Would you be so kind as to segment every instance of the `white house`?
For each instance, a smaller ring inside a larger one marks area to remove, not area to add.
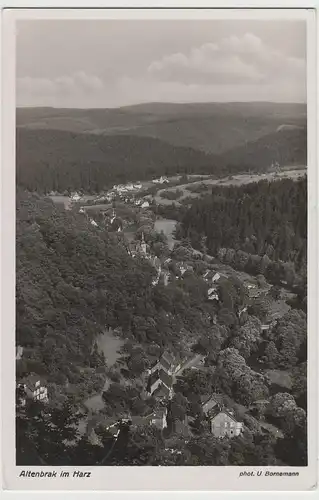
[[[46,385],[42,378],[36,375],[30,375],[24,379],[18,384],[18,388],[23,390],[25,396],[20,398],[21,404],[25,406],[26,398],[28,397],[36,401],[37,400],[43,402],[48,402],[48,390]]]
[[[150,421],[150,425],[153,425],[160,429],[163,429],[167,427],[167,418],[166,420],[167,414],[167,409],[166,407],[158,410],[154,412],[151,416]]]
[[[141,206],[141,208],[148,208],[150,205],[148,201],[144,201]]]
[[[16,347],[16,360],[20,360],[22,358],[23,352],[23,347],[19,345],[17,346]]]
[[[211,287],[208,291],[208,299],[211,300],[217,300],[218,302],[219,298],[216,287]]]
[[[78,202],[81,198],[81,196],[76,192],[72,194],[71,197],[71,201]]]
[[[232,413],[225,409],[217,409],[216,414],[211,416],[210,419],[211,432],[214,436],[218,438],[231,437],[235,437],[240,435],[242,431],[243,427],[243,423],[237,421]]]
[[[98,227],[98,225],[92,218],[90,222],[91,222],[91,225],[95,226],[93,227]]]
[[[216,272],[212,278],[212,282],[214,283],[216,282],[220,279],[221,275],[217,272],[217,274]]]

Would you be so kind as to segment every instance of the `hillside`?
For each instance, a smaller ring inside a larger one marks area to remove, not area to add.
[[[221,160],[205,153],[189,148],[178,148],[157,139],[129,136],[105,136],[90,134],[79,134],[54,130],[29,130],[18,127],[16,148],[17,156],[17,184],[31,191],[48,192],[52,190],[63,191],[67,189],[75,190],[80,189],[91,192],[97,192],[114,184],[136,179],[148,179],[160,175],[170,175],[180,172],[194,173],[198,172],[215,173]]]
[[[255,141],[248,142],[241,146],[226,152],[222,157],[226,165],[235,167],[237,166],[250,168],[256,170],[262,170],[270,166],[273,162],[277,161],[281,166],[292,165],[307,165],[307,133],[306,128],[288,128],[284,127],[275,132],[264,136]]]
[[[280,126],[304,126],[306,122],[306,106],[302,104],[254,103],[188,103],[184,104],[168,103],[149,103],[112,109],[66,109],[44,108],[17,108],[17,126],[34,129],[52,129],[73,132],[92,133],[108,135],[133,135],[156,138],[177,146],[186,146],[216,154],[220,154],[228,150],[239,146],[245,141],[253,141],[263,136],[276,131]]]

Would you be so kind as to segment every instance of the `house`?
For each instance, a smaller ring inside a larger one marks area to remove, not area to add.
[[[23,352],[23,347],[18,345],[17,347],[16,345],[16,360],[20,360],[22,358]]]
[[[232,412],[228,411],[229,410],[222,408],[218,404],[215,408],[213,408],[209,416],[211,432],[216,438],[233,437],[239,436],[241,434],[243,427],[243,423],[237,421]]]
[[[90,221],[91,225],[95,226],[93,227],[98,227],[98,225],[92,218]]]
[[[151,416],[149,421],[150,425],[153,425],[161,430],[167,427],[167,408],[165,407],[166,408],[161,408],[154,412]]]
[[[156,184],[170,183],[169,182],[169,181],[167,177],[166,176],[162,176],[158,179],[154,179],[152,182]]]
[[[45,382],[42,378],[37,375],[30,375],[19,382],[18,386],[21,396],[21,404],[25,405],[27,398],[43,402],[48,402],[48,390]],[[24,396],[21,395],[24,394]]]
[[[218,281],[220,279],[221,275],[217,272],[217,274],[216,272],[212,278],[212,283],[214,283]]]
[[[71,197],[71,201],[76,202],[78,202],[81,198],[81,196],[76,192],[72,194]]]
[[[208,300],[219,300],[219,296],[216,287],[210,287],[208,291]]]
[[[85,213],[85,211],[83,207],[80,207],[79,212],[80,213]]]
[[[164,399],[170,399],[174,393],[172,388],[173,384],[173,377],[165,372],[164,370],[158,370],[151,374],[149,378],[147,388],[147,392],[151,395],[157,398]]]
[[[144,201],[141,205],[141,208],[148,208],[150,205],[148,201]]]
[[[166,352],[164,352],[156,363],[149,371],[150,375],[154,373],[159,370],[163,370],[166,374],[171,375],[175,373],[179,370],[181,366],[173,357],[173,356]]]
[[[215,409],[220,403],[216,397],[212,396],[204,396],[201,398],[202,402],[202,408],[203,412],[206,416],[210,416],[209,415],[213,409]]]

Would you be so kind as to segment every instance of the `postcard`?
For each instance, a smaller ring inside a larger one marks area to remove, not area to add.
[[[3,12],[3,163],[2,229],[4,283],[2,336],[3,480],[7,490],[198,491],[309,491],[317,488],[317,253],[316,72],[314,11],[305,9],[135,9],[14,9]]]

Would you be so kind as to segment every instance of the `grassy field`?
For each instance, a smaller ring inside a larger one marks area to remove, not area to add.
[[[291,376],[288,371],[280,370],[266,370],[265,372],[268,376],[272,384],[275,384],[289,390],[292,388],[292,381]]]

